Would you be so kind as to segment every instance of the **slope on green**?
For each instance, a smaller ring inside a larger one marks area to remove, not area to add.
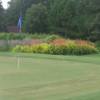
[[[100,55],[80,56],[55,56],[51,55],[27,54],[20,54],[0,53],[0,100],[100,100]],[[19,66],[17,65],[19,62]]]

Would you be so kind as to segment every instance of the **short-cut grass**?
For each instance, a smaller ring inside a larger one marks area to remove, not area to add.
[[[4,53],[0,53],[0,100],[100,100],[100,54],[96,55],[82,56],[55,56],[51,55],[31,54],[18,54]],[[19,59],[20,66],[17,66],[18,60]]]

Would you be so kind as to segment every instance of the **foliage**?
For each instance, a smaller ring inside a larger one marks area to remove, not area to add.
[[[45,38],[45,41],[48,42],[52,42],[53,40],[61,38],[59,35],[55,35],[51,34],[53,35],[47,35],[49,36]]]
[[[92,35],[89,35],[88,40],[94,41],[92,42],[99,41],[100,39],[100,32],[99,31],[95,31],[90,34]]]
[[[33,32],[47,32],[48,30],[48,22],[47,18],[48,14],[47,9],[43,4],[39,4],[35,5],[33,3],[32,7],[27,10],[25,19],[23,27],[24,29],[24,31],[32,33]]]
[[[91,54],[92,53],[98,52],[98,50],[96,49],[94,44],[90,42],[81,40],[66,40],[66,41],[63,39],[56,39],[58,40],[54,40],[52,43],[52,45],[54,45],[52,50],[51,48],[51,52],[53,52],[55,54],[59,54],[60,53],[66,55],[66,54],[77,55]]]
[[[4,15],[4,10],[2,6],[2,2],[0,0],[0,32],[4,31],[4,25],[5,27],[4,23],[5,25],[4,21],[4,17],[5,13]]]
[[[32,4],[44,3],[45,0],[11,0],[9,3],[9,8],[8,8],[6,13],[7,19],[7,24],[10,25],[16,25],[18,20],[18,18],[21,12],[24,20],[24,17],[28,8],[29,8],[33,5]]]
[[[33,53],[48,53],[48,52],[50,45],[45,43],[46,44],[42,44],[30,46],[21,46],[19,45],[12,49],[14,50],[11,51],[16,52],[20,52]]]
[[[28,34],[21,34],[9,33],[0,33],[0,40],[20,40],[24,39],[27,35]]]
[[[99,21],[100,22],[99,18],[100,14],[99,11],[100,7],[99,4],[100,6],[100,1],[96,0],[56,0],[58,1],[54,0],[50,1],[52,2],[49,10],[49,16],[50,16],[49,18],[50,22],[51,30],[56,32],[65,33],[66,38],[67,37],[74,38],[91,39],[89,37],[93,35],[92,34],[93,31],[99,31],[100,34],[99,26],[100,27]],[[94,38],[96,39],[99,37]],[[95,35],[97,34],[96,32]],[[92,41],[92,36],[91,38]]]
[[[49,34],[42,33],[38,33],[30,34],[22,33],[18,34],[14,33],[0,33],[0,40],[18,40],[31,39],[40,39],[44,41],[47,41],[52,38],[56,39],[57,38],[61,36],[57,35]]]
[[[57,38],[59,39],[56,39],[50,42],[50,44],[57,45],[65,45],[66,43],[66,39],[61,38]]]
[[[80,40],[78,44],[76,41],[67,40],[65,44],[61,45],[63,44],[59,45],[53,44],[46,44],[48,43],[44,44],[40,44],[31,46],[20,46],[22,45],[18,46],[15,47],[15,49],[14,47],[12,51],[15,52],[20,52],[35,53],[43,53],[47,54],[60,55],[82,55],[89,54],[98,53],[98,51],[93,44],[91,44],[87,42],[85,43],[84,41],[82,44],[82,40],[81,42]]]
[[[100,0],[11,0],[9,4],[9,8],[5,11],[6,15],[5,19],[6,21],[5,25],[7,26],[12,25],[17,25],[18,18],[20,14],[23,16],[23,30],[26,32],[30,32],[32,33],[37,32],[41,33],[40,32],[50,33],[51,32],[58,33],[68,38],[75,39],[83,39],[87,40],[96,41],[100,39]],[[1,19],[0,17],[1,21],[2,21],[2,17]],[[0,16],[1,17],[1,14]]]
[[[32,47],[33,53],[46,53],[44,54],[49,53],[49,51],[50,45],[45,43],[46,44],[34,45]]]
[[[97,47],[99,50],[100,52],[100,41],[96,41],[96,43],[95,43]]]

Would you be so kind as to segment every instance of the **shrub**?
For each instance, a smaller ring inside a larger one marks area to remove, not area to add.
[[[47,42],[51,42],[55,40],[56,39],[60,38],[60,36],[56,35],[49,35],[49,36],[45,38],[46,43]]]
[[[75,50],[73,50],[74,53],[72,54],[80,55],[91,54],[99,52],[98,51],[95,47],[87,45],[77,45]]]
[[[0,33],[0,40],[21,40],[25,38],[27,36],[25,34],[21,34],[9,33]]]
[[[28,46],[24,46],[18,45],[11,50],[14,52],[20,52],[33,53],[48,53],[49,47],[50,45],[45,43],[45,44],[34,45],[30,46],[26,45]]]
[[[96,43],[95,43],[97,48],[98,48],[100,52],[100,41],[96,41]]]
[[[56,39],[50,42],[50,44],[57,45],[65,45],[66,43],[66,39],[60,38],[58,39]]]
[[[51,45],[49,49],[49,53],[51,54],[58,55],[64,55],[68,54],[68,51],[67,46],[63,45]]]
[[[32,48],[32,52],[35,53],[48,53],[50,45],[45,43],[37,45],[33,45]]]
[[[61,36],[52,34],[38,33],[29,34],[21,33],[0,33],[0,40],[22,40],[26,39],[24,40],[36,39],[40,39],[46,41],[53,40],[57,38],[61,38],[59,37]]]
[[[28,52],[33,53],[42,53],[47,54],[62,55],[82,55],[89,54],[98,53],[98,51],[96,47],[95,48],[94,44],[86,42],[87,43],[80,41],[77,43],[77,42],[73,40],[71,41],[72,40],[67,40],[65,44],[59,44],[61,45],[55,44],[51,44],[45,43],[44,45],[44,43],[36,45],[30,46],[17,46],[14,48],[13,49],[14,52],[26,52],[30,53]]]
[[[15,52],[23,52],[28,53],[32,53],[32,47],[30,46],[24,46],[18,45],[14,48],[13,49],[12,51]]]
[[[50,50],[49,53],[51,54],[64,55],[83,55],[88,54],[97,53],[98,51],[95,47],[89,46],[84,46],[86,45],[83,46],[74,44],[72,45],[55,45],[57,46],[52,45],[50,49],[48,50]]]

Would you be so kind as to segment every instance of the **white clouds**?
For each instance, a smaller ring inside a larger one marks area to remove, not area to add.
[[[8,6],[7,2],[11,0],[1,0],[2,2],[3,7],[4,7],[6,10]]]

